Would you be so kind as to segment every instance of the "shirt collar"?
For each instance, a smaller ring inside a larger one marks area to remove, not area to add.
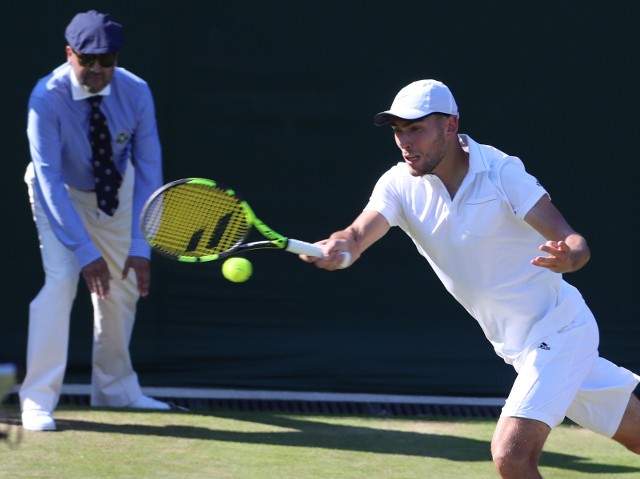
[[[478,143],[476,142],[466,134],[458,134],[461,148],[469,154],[469,172],[477,173],[488,170],[489,168],[488,164],[483,156]]]
[[[111,84],[109,84],[103,89],[99,92],[95,93],[90,93],[86,87],[80,84],[72,68],[70,72],[71,86],[71,91],[73,100],[84,100],[93,96],[99,95],[106,96],[110,94],[111,90]]]

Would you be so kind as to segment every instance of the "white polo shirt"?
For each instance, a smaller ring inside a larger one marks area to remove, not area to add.
[[[560,274],[530,264],[531,259],[539,255],[539,247],[546,239],[523,220],[526,214],[546,192],[534,177],[527,173],[521,161],[490,146],[478,144],[466,135],[459,135],[461,145],[469,154],[469,170],[453,200],[438,176],[412,177],[404,163],[396,164],[380,178],[365,209],[377,211],[385,217],[391,226],[399,226],[414,242],[420,254],[426,258],[446,288],[478,322],[498,355],[511,365],[528,346],[570,324],[586,305],[577,289],[565,282]],[[428,298],[424,306],[428,310]]]

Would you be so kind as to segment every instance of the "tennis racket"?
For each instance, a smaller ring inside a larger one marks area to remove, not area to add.
[[[156,252],[175,260],[186,262],[206,262],[225,258],[245,251],[263,249],[273,249],[320,258],[324,256],[322,248],[316,245],[286,237],[276,232],[256,217],[250,206],[233,190],[225,187],[212,180],[201,178],[185,178],[168,183],[157,190],[150,196],[143,208],[140,221],[143,234],[146,240]],[[245,241],[253,228],[264,236],[266,240],[250,242]],[[349,252],[344,252],[342,268],[348,267],[350,261]]]

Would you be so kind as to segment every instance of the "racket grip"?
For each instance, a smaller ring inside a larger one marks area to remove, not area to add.
[[[301,254],[313,257],[321,258],[324,257],[323,249],[316,245],[306,242],[294,239],[288,239],[287,245],[285,249],[287,251],[296,254]],[[351,261],[351,257],[350,253],[345,251],[341,253],[343,260],[341,264],[341,270],[349,266]]]

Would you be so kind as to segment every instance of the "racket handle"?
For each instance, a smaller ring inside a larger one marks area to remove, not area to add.
[[[302,241],[293,239],[289,239],[285,250],[295,254],[301,254],[313,257],[321,258],[324,257],[323,249],[316,245]],[[350,253],[345,251],[341,253],[343,260],[340,266],[342,270],[350,265],[351,257]]]

